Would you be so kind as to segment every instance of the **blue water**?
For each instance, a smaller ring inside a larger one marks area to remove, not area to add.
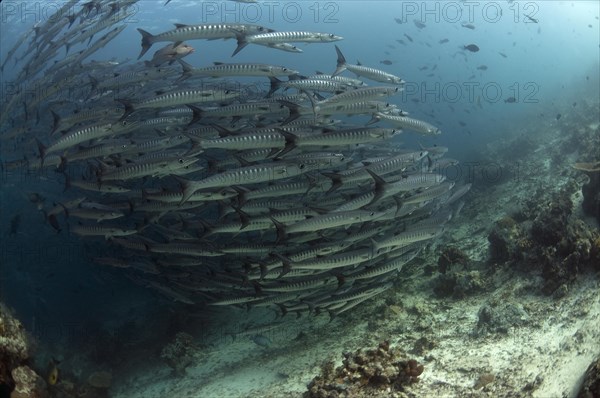
[[[393,73],[407,81],[404,93],[390,100],[415,117],[441,127],[442,135],[434,138],[405,134],[398,140],[410,148],[420,143],[442,145],[450,147],[448,155],[464,163],[474,160],[488,143],[531,127],[550,125],[558,113],[567,118],[574,102],[598,101],[600,64],[599,25],[600,3],[596,1],[536,2],[452,2],[334,1],[262,2],[252,5],[229,2],[174,0],[164,8],[163,1],[142,0],[134,6],[136,13],[127,21],[129,25],[118,38],[87,60],[136,60],[140,50],[138,27],[155,34],[172,29],[173,23],[238,22],[259,24],[278,30],[311,30],[333,33],[345,38],[337,43],[350,63],[355,61]],[[27,201],[25,192],[39,191],[41,185],[35,176],[20,176],[16,179],[3,174],[1,191],[2,249],[0,271],[0,295],[21,314],[25,324],[50,340],[57,335],[84,333],[95,322],[109,322],[114,317],[125,318],[142,306],[154,307],[158,314],[167,312],[171,304],[120,277],[118,272],[96,273],[80,240],[53,231]],[[317,70],[330,73],[335,69],[336,57],[333,43],[300,45],[304,54],[292,54],[250,45],[232,59],[235,41],[191,41],[196,51],[185,60],[196,67],[211,65],[212,61],[235,62],[263,62],[288,66],[308,75]],[[51,1],[23,2],[5,1],[1,2],[0,53],[3,59],[21,33],[55,9]],[[8,220],[16,213],[22,213],[23,230],[16,236],[7,237]],[[4,96],[19,70],[11,67],[11,60],[1,79]],[[476,44],[481,50],[475,53],[463,50],[468,44]],[[148,60],[159,45],[155,45],[142,59]],[[61,188],[47,184],[44,189],[60,192]],[[537,19],[538,23],[529,22],[525,14]],[[393,65],[383,65],[382,60],[391,60]],[[462,24],[472,24],[476,29],[468,29]],[[426,25],[419,29],[414,20]],[[3,147],[3,157],[11,151]],[[511,97],[515,98],[514,103],[504,102]],[[488,70],[476,69],[484,64]],[[26,44],[15,55],[20,55]]]

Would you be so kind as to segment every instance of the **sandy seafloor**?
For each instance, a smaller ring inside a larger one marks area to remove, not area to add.
[[[549,194],[576,178],[569,166],[578,160],[579,152],[566,150],[568,135],[557,124],[547,123],[544,134],[535,137],[526,127],[511,138],[490,143],[481,155],[492,159],[524,137],[535,149],[514,160],[519,163],[519,175],[481,188],[476,181],[461,215],[450,223],[443,238],[437,245],[451,245],[464,251],[471,259],[472,268],[464,271],[480,282],[480,289],[461,298],[435,296],[433,286],[436,272],[427,272],[427,264],[436,266],[439,252],[434,245],[402,271],[392,289],[330,322],[327,314],[296,319],[294,313],[276,320],[274,312],[232,308],[223,312],[213,326],[224,332],[195,333],[200,348],[184,374],[176,375],[161,360],[133,359],[128,371],[116,376],[110,394],[116,398],[200,397],[300,397],[327,359],[341,365],[343,352],[376,347],[379,342],[389,340],[426,367],[418,382],[410,385],[402,391],[384,391],[382,396],[436,397],[503,397],[507,396],[568,397],[576,395],[586,368],[600,352],[600,279],[597,272],[586,270],[564,289],[562,297],[543,295],[539,288],[542,282],[539,271],[507,265],[490,265],[488,235],[494,221],[530,198],[533,192],[540,189]],[[484,306],[513,306],[522,315],[505,331],[482,332],[478,329],[479,311]],[[259,325],[264,323],[283,321],[283,325],[262,334],[273,342],[269,347],[260,347],[247,336],[233,337],[226,332]],[[597,228],[596,220],[584,216],[581,209],[582,191],[578,190],[573,196],[573,216]],[[495,380],[481,388],[474,388],[478,379],[484,374],[492,374]],[[598,122],[581,127],[598,133]],[[559,157],[550,155],[562,151]]]

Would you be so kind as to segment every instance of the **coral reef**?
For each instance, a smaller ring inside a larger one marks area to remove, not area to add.
[[[0,396],[4,397],[19,398],[44,398],[48,396],[46,382],[35,371],[28,367],[26,361],[30,356],[28,340],[25,330],[20,322],[12,316],[8,309],[0,302]]]
[[[583,382],[582,386],[576,398],[595,398],[600,397],[600,356],[594,361],[592,362],[586,371]]]
[[[521,326],[526,324],[529,318],[529,316],[525,310],[519,304],[507,303],[500,304],[491,302],[484,305],[480,308],[478,315],[478,323],[476,327],[476,334],[497,333],[507,333],[511,327]]]
[[[389,397],[398,396],[393,391],[402,391],[405,385],[416,382],[424,370],[423,366],[413,359],[406,359],[402,351],[398,348],[390,347],[389,342],[385,341],[380,343],[377,349],[365,350],[359,350],[354,353],[345,353],[342,366],[335,368],[332,362],[328,362],[323,365],[321,374],[315,377],[308,386],[308,391],[304,394],[304,398],[324,398],[351,397],[356,398],[365,397]]]
[[[435,294],[440,297],[453,297],[458,299],[463,298],[470,294],[474,294],[482,290],[484,284],[479,272],[474,270],[469,271],[470,265],[470,259],[464,252],[457,248],[452,246],[442,248],[441,253],[438,259],[438,268],[440,275],[433,281],[434,285],[433,289]]]
[[[574,182],[542,201],[536,193],[514,216],[507,216],[497,221],[488,236],[490,244],[490,260],[497,263],[511,262],[516,266],[540,270],[544,281],[541,290],[544,294],[562,295],[567,290],[567,286],[585,268],[597,267],[600,262],[600,235],[598,231],[572,216],[573,204],[570,195],[577,189]]]
[[[181,375],[185,374],[185,369],[193,363],[195,358],[200,354],[199,346],[195,342],[193,336],[184,332],[178,332],[173,341],[165,346],[161,351],[160,358],[166,362],[168,366],[172,368],[176,375]]]
[[[600,161],[597,162],[589,163],[577,163],[572,166],[575,170],[583,171],[587,175],[588,180],[582,187],[583,200],[582,205],[583,211],[587,214],[596,218],[600,225]]]

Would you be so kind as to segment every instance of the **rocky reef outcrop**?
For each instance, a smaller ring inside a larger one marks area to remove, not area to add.
[[[490,245],[490,260],[495,263],[511,263],[520,268],[540,270],[544,282],[541,288],[542,293],[561,295],[567,291],[569,282],[573,281],[583,270],[600,267],[600,232],[572,215],[574,205],[570,197],[576,189],[574,183],[547,197],[535,193],[520,210],[497,220],[488,237]]]
[[[424,372],[424,366],[413,359],[408,359],[404,353],[397,347],[391,347],[388,341],[383,341],[376,349],[360,350],[353,353],[344,353],[343,365],[335,368],[333,362],[328,362],[322,366],[321,373],[312,380],[308,387],[308,391],[304,394],[305,398],[346,398],[388,397],[399,396],[398,392],[403,390],[405,386],[418,381],[418,377]]]

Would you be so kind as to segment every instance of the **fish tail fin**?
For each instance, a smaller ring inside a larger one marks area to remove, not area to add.
[[[278,102],[289,110],[289,115],[282,123],[282,125],[285,125],[295,120],[301,116],[299,112],[300,105],[299,107],[299,105],[289,101],[283,100],[278,100]]]
[[[145,53],[149,50],[153,43],[154,36],[148,32],[142,29],[138,28],[138,33],[139,31],[142,36],[142,43],[141,41],[142,48],[141,52],[137,59],[139,60]]]
[[[272,76],[269,76],[270,84],[270,89],[265,98],[267,98],[271,97],[274,92],[278,89],[282,82],[281,80],[276,77]]]
[[[366,206],[371,205],[379,201],[384,194],[385,190],[386,182],[385,180],[375,173],[368,169],[365,169],[370,175],[373,179],[375,183],[374,191],[374,195],[373,199]]]
[[[279,279],[289,272],[290,272],[291,268],[291,265],[292,261],[288,258],[278,253],[272,253],[272,256],[277,258],[278,259],[282,262],[283,268],[281,272],[277,278]]]
[[[381,118],[377,113],[373,113],[371,118],[366,124],[366,126],[368,126],[378,122],[382,119]]]
[[[316,123],[318,116],[319,118],[319,113],[320,109],[319,104],[315,99],[312,94],[304,90],[300,91],[305,94],[308,98],[310,100],[313,112],[314,123],[315,122]]]
[[[333,192],[339,188],[343,184],[342,177],[343,176],[338,173],[330,172],[321,172],[321,174],[328,178],[332,180],[332,185],[326,193],[326,195],[327,195]]]
[[[186,104],[187,107],[192,110],[193,114],[192,120],[189,122],[188,127],[196,123],[203,118],[204,110],[196,106],[188,104]]]
[[[182,74],[177,80],[177,82],[183,81],[191,76],[193,69],[192,65],[180,59],[176,60],[181,64],[182,68]]]
[[[116,99],[116,101],[120,102],[125,108],[124,113],[118,121],[122,121],[128,117],[135,110],[132,104],[129,100],[121,99]]]
[[[47,152],[47,148],[36,138],[35,137],[36,144],[37,142],[38,150],[40,155],[41,161],[41,166],[39,167],[43,168],[44,162]]]
[[[53,117],[53,125],[50,135],[52,135],[55,133],[59,126],[61,121],[61,117],[57,113],[52,110],[50,111]]]
[[[285,140],[285,145],[284,149],[283,149],[277,153],[276,157],[279,158],[296,148],[296,141],[298,137],[294,134],[282,129],[278,128],[276,128],[277,131],[284,136]]]
[[[237,46],[233,53],[232,53],[231,57],[235,56],[238,53],[245,47],[249,44],[248,43],[246,39],[246,36],[241,31],[237,30],[233,30],[236,35],[237,42]]]
[[[336,69],[332,75],[332,77],[336,76],[342,72],[346,69],[346,59],[337,45],[335,45],[335,47],[337,55],[337,62]]]
[[[286,236],[285,225],[271,217],[270,218],[271,220],[275,226],[277,231],[277,237],[276,244],[282,241],[284,241]]]
[[[184,204],[191,197],[195,191],[195,189],[192,183],[193,182],[189,180],[176,175],[171,175],[181,184],[183,196],[179,204],[180,206]]]
[[[380,244],[373,239],[371,237],[371,244],[372,256],[375,257],[377,253],[380,249],[381,248]]]

